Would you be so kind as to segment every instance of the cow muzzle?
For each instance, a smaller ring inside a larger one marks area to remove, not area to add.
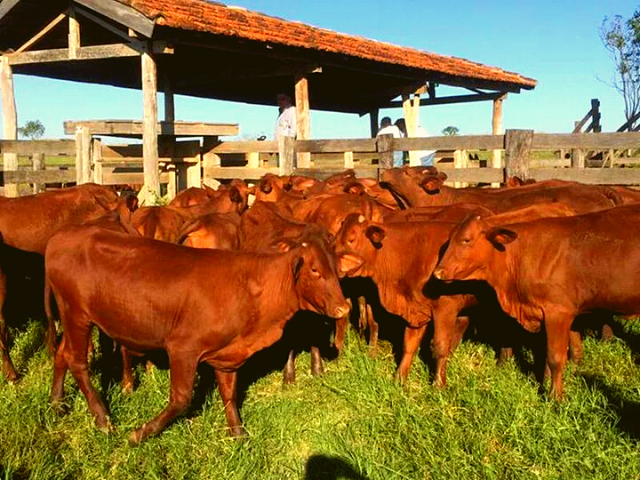
[[[436,279],[444,281],[445,280],[444,276],[444,272],[443,268],[439,267],[434,270],[433,275]]]
[[[343,304],[345,305],[336,308],[332,316],[333,318],[338,319],[342,318],[350,314],[351,308],[348,303]]]

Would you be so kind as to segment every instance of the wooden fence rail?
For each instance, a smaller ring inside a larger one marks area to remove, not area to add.
[[[415,151],[426,150],[453,151],[454,159],[467,150],[506,151],[505,168],[452,168],[452,164],[438,164],[438,168],[446,172],[450,181],[460,183],[503,183],[506,176],[514,175],[541,180],[556,178],[594,184],[640,185],[640,168],[576,168],[575,160],[531,160],[531,150],[607,151],[640,149],[640,132],[591,133],[587,134],[547,134],[524,130],[507,130],[504,135],[478,135],[417,138],[339,139],[264,141],[180,142],[169,148],[161,145],[159,151],[163,168],[160,179],[164,183],[176,183],[180,176],[192,178],[181,186],[190,186],[197,183],[236,178],[256,180],[267,173],[286,174],[292,173],[323,178],[347,168],[355,168],[357,176],[378,178],[380,168],[389,165],[393,151]],[[93,138],[91,155],[87,161],[86,148],[78,148],[74,140],[52,140],[30,141],[0,140],[0,154],[15,153],[21,156],[54,155],[79,156],[76,165],[81,167],[82,181],[96,181],[107,184],[124,183],[143,183],[141,145],[116,146],[104,144]],[[63,183],[76,181],[78,168],[61,169],[4,171],[1,176],[5,183]],[[296,153],[309,153],[315,155],[343,155],[343,165],[326,168],[295,168]],[[356,158],[378,158],[378,165],[364,165],[354,161],[354,153]],[[258,160],[260,154],[270,154],[269,167]],[[549,168],[553,166],[568,165],[569,161],[573,168]],[[223,160],[228,157],[235,159],[227,167]]]

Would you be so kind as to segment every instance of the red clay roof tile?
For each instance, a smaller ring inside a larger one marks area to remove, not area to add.
[[[414,68],[434,71],[445,74],[518,85],[523,88],[532,88],[536,86],[536,81],[518,74],[467,60],[423,51],[336,32],[282,19],[243,9],[200,0],[117,0],[121,3],[129,5],[151,19],[156,19],[159,24],[174,28],[205,32],[288,46],[317,50],[361,58],[374,61]]]

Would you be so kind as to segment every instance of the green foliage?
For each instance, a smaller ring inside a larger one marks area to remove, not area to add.
[[[45,129],[42,123],[38,120],[32,120],[25,123],[23,127],[18,128],[18,134],[30,140],[36,140],[40,138],[44,135]]]
[[[619,15],[609,18],[605,17],[600,30],[600,37],[605,47],[610,53],[615,65],[615,72],[612,85],[623,97],[625,104],[625,116],[628,121],[640,110],[640,8],[638,8],[628,20]]]
[[[417,358],[405,387],[392,380],[395,364],[390,345],[384,341],[377,357],[369,357],[366,345],[350,331],[343,356],[326,364],[326,374],[318,379],[309,374],[310,358],[303,354],[297,359],[298,385],[282,388],[280,371],[270,373],[249,385],[241,411],[249,437],[239,442],[228,438],[223,406],[216,390],[160,435],[133,449],[127,446],[128,433],[163,409],[168,399],[169,377],[167,370],[136,370],[140,383],[131,395],[124,395],[116,385],[104,393],[116,430],[109,436],[95,429],[84,397],[70,377],[66,380],[68,413],[62,417],[50,409],[48,398],[52,374],[51,359],[43,349],[35,349],[42,343],[43,327],[36,321],[23,332],[17,332],[12,352],[23,377],[16,386],[0,379],[0,477],[43,479],[165,478],[178,479],[407,479],[544,478],[581,479],[640,478],[640,427],[637,414],[640,408],[640,368],[631,348],[621,339],[606,343],[590,338],[585,341],[585,356],[582,366],[570,366],[565,376],[566,396],[564,403],[555,404],[539,393],[535,381],[522,372],[515,360],[498,368],[492,351],[484,345],[464,341],[450,361],[448,389],[433,388],[427,367]],[[92,366],[94,385],[100,385],[99,348]],[[201,376],[197,396],[208,383]]]
[[[442,134],[446,136],[454,136],[459,134],[459,130],[457,127],[453,126],[447,126],[442,130]]]

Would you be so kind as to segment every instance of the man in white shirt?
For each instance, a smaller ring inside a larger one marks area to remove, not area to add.
[[[296,110],[292,103],[291,97],[284,93],[279,93],[277,96],[277,102],[279,109],[279,114],[276,123],[274,133],[274,140],[278,140],[279,137],[284,136],[296,137]]]
[[[425,150],[423,151],[418,151],[417,153],[420,161],[420,165],[425,166],[434,166],[435,160],[435,155],[436,151],[432,150]],[[395,122],[395,124],[402,133],[404,137],[408,137],[405,120],[402,117]],[[416,128],[414,138],[423,138],[428,137],[427,131],[422,127],[419,124]]]
[[[381,121],[379,130],[377,136],[388,134],[392,134],[394,138],[401,138],[402,136],[400,129],[395,125],[392,124],[390,117],[384,117]],[[403,151],[394,151],[393,156],[393,167],[402,167],[403,163]]]

